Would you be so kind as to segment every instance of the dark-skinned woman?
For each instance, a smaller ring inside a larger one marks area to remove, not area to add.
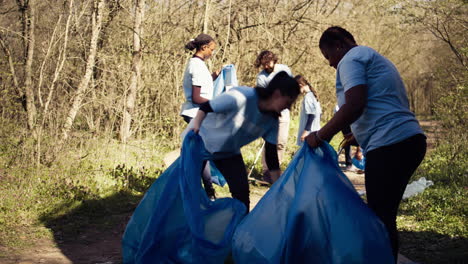
[[[396,224],[397,211],[405,188],[410,178],[423,159],[426,151],[426,138],[419,124],[414,115],[410,110],[404,84],[397,69],[392,62],[371,48],[357,44],[352,34],[340,27],[330,27],[322,34],[319,44],[322,53],[332,67],[336,69],[336,93],[339,106],[339,110],[327,124],[318,131],[309,135],[306,140],[311,147],[316,147],[324,141],[328,141],[338,132],[350,125],[352,133],[346,140],[347,144],[357,142],[361,147],[366,157],[365,174],[365,182],[368,205],[382,221],[387,229],[396,262],[398,253],[398,236]]]

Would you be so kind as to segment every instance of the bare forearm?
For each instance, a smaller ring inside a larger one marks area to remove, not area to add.
[[[193,122],[193,130],[197,133],[199,132],[201,125],[206,116],[206,113],[204,111],[200,110],[198,110],[197,114],[194,119]]]

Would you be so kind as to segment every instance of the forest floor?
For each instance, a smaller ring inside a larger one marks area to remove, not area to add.
[[[78,239],[69,239],[63,236],[60,240],[54,239],[42,239],[35,242],[35,246],[13,252],[9,251],[5,248],[0,248],[0,263],[5,264],[34,264],[38,263],[53,264],[91,264],[110,264],[121,263],[121,240],[123,232],[132,212],[122,214],[112,215],[114,226],[109,229],[107,228],[103,229],[98,225],[91,224],[87,226],[85,230],[81,230]],[[255,186],[251,186],[251,207],[253,208],[268,190],[268,187]],[[345,173],[354,185],[357,191],[364,191],[364,175],[346,171]],[[413,263],[402,256],[399,263]]]
[[[0,246],[0,264],[34,264],[38,263],[53,264],[113,264],[122,262],[121,249],[121,239],[126,225],[131,216],[132,211],[127,212],[109,215],[107,217],[112,218],[111,225],[104,228],[99,224],[90,222],[85,225],[85,228],[80,231],[78,236],[67,237],[67,234],[56,234],[48,240],[44,238],[32,242],[33,246],[15,250]],[[251,208],[255,206],[264,194],[268,191],[268,187],[251,185]],[[364,191],[364,174],[360,174],[347,171],[345,173],[358,191]],[[415,263],[400,255],[398,263],[403,264]],[[429,133],[429,145],[433,144],[434,134]],[[433,123],[421,123],[422,126],[436,127]],[[339,160],[343,161],[343,155],[341,155]]]

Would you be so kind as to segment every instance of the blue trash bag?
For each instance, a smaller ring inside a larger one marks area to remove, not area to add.
[[[232,250],[235,263],[284,263],[325,263],[394,263],[391,248],[386,229],[375,214],[367,206],[361,199],[348,179],[341,171],[337,162],[337,154],[329,144],[323,144],[320,148],[313,149],[304,144],[283,174],[259,202],[252,212],[248,214],[237,228],[233,238]]]
[[[224,66],[220,72],[220,73],[214,82],[214,87],[213,98],[226,91],[226,87],[234,87],[238,86],[238,82],[236,72],[235,66],[233,64],[229,64],[229,65]]]
[[[207,161],[209,162],[211,178],[212,182],[222,187],[224,187],[224,186],[227,182],[221,172],[220,172],[212,161]]]
[[[187,134],[182,147],[181,155],[153,184],[144,196],[127,225],[122,241],[123,263],[222,263],[231,251],[232,236],[238,224],[246,214],[245,205],[240,201],[230,198],[222,198],[214,201],[210,201],[201,185],[201,172],[203,159],[207,154],[200,136],[192,131]]]
[[[360,160],[359,160],[355,157],[353,157],[352,160],[352,164],[357,168],[361,170],[365,170],[365,157],[364,157]]]

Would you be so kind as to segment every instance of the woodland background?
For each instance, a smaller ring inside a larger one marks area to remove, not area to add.
[[[358,44],[372,47],[395,63],[405,81],[411,108],[421,120],[431,121],[431,149],[418,174],[433,179],[438,186],[448,186],[442,194],[462,202],[451,201],[455,219],[448,236],[466,242],[466,201],[460,198],[467,193],[467,55],[468,1],[464,0],[273,0],[198,0],[62,0],[0,0],[0,221],[0,245],[8,249],[25,245],[27,240],[48,235],[47,221],[66,214],[90,200],[102,200],[122,193],[134,195],[136,201],[163,168],[163,154],[180,147],[180,134],[186,126],[178,112],[183,101],[182,78],[186,62],[193,55],[184,49],[184,44],[204,31],[216,39],[218,46],[215,55],[208,61],[210,69],[215,70],[228,63],[235,63],[240,85],[254,86],[257,70],[253,65],[256,55],[265,48],[279,54],[279,62],[290,66],[294,74],[303,74],[317,89],[324,113],[322,123],[330,118],[336,103],[334,85],[335,70],[328,66],[318,47],[318,38],[327,27],[339,24],[354,35]],[[296,103],[293,119],[297,123],[298,107]],[[291,130],[290,138],[297,134]]]

